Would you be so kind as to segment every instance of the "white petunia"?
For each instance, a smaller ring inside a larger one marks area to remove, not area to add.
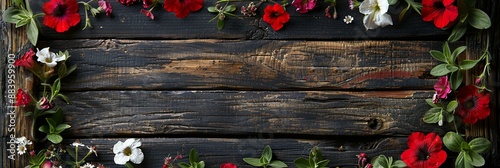
[[[135,164],[139,164],[143,161],[144,157],[144,155],[142,151],[139,147],[143,144],[137,139],[131,138],[132,139],[127,139],[125,142],[119,141],[114,145],[113,150],[114,155],[115,153],[114,161],[115,163],[120,165],[124,165],[129,161],[130,161]]]
[[[63,61],[67,58],[66,57],[65,55],[60,55],[49,51],[49,47],[46,47],[41,50],[37,49],[37,51],[36,56],[38,57],[37,61],[38,61],[45,64],[49,67],[55,67],[59,61]]]
[[[364,14],[363,23],[366,29],[374,29],[379,27],[384,27],[388,25],[392,25],[393,24],[391,16],[387,13],[389,6],[388,0],[365,0],[360,4],[359,9],[360,13]]]
[[[94,168],[95,166],[89,163],[87,163],[84,165],[79,167],[82,168]]]

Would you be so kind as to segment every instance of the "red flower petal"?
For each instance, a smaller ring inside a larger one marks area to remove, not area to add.
[[[457,98],[459,102],[459,105],[456,110],[457,114],[461,117],[463,122],[469,124],[474,124],[479,119],[483,119],[489,116],[490,112],[489,103],[490,99],[490,95],[484,92],[479,94],[479,89],[472,85],[468,85],[461,88],[457,94]]]
[[[422,11],[421,9],[422,19],[425,21],[434,21],[435,26],[442,29],[442,28],[446,28],[452,26],[455,22],[455,21],[458,16],[458,9],[457,7],[453,5],[454,1],[455,0],[423,0],[422,3]]]
[[[190,12],[192,12],[200,10],[203,6],[203,0],[165,0],[164,3],[164,9],[169,12],[175,12],[175,16],[179,18],[184,18],[188,16]]]
[[[285,22],[286,23],[289,21],[290,17],[288,13],[286,12],[282,6],[278,4],[273,4],[275,5],[270,5],[265,8],[264,11],[263,21],[271,25],[272,28],[276,31],[280,30],[283,26]]]
[[[76,0],[51,0],[43,4],[42,9],[45,14],[43,19],[43,23],[48,27],[56,29],[57,32],[64,32],[68,30],[72,26],[77,25],[80,21],[80,16],[78,13],[78,5]]]
[[[443,164],[447,156],[446,152],[442,150],[442,143],[441,139],[438,135],[434,133],[430,133],[426,135],[420,132],[414,132],[409,136],[408,141],[408,145],[409,149],[405,150],[401,155],[401,159],[406,163],[409,168],[436,168]]]

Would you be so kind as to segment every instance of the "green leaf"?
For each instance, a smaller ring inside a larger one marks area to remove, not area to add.
[[[11,6],[5,10],[2,16],[3,20],[3,21],[14,24],[16,24],[21,20],[17,19],[20,17],[13,17],[20,14],[21,12],[22,11],[12,6]]]
[[[205,166],[205,162],[204,161],[200,161],[199,163],[198,161],[198,168],[204,168]]]
[[[47,137],[48,140],[55,144],[58,144],[62,142],[63,138],[58,134],[48,134]]]
[[[44,125],[40,126],[38,130],[41,132],[45,133],[46,134],[50,134],[50,131],[48,126],[47,125]]]
[[[462,148],[461,147],[462,142],[465,142],[463,138],[461,136],[454,132],[448,132],[443,138],[443,142],[446,147],[450,150],[454,152],[460,152]]]
[[[468,70],[474,67],[480,60],[464,60],[460,62],[460,66],[459,64],[461,70]]]
[[[70,102],[68,97],[62,94],[58,94],[57,96],[64,100],[68,105]]]
[[[405,8],[400,12],[399,19],[400,23],[402,21],[406,13],[409,9],[411,6],[412,5],[408,3],[407,7]]]
[[[441,61],[442,62],[447,62],[448,64],[447,59],[443,54],[442,52],[436,50],[432,50],[428,53],[432,54],[430,55],[437,60]]]
[[[470,150],[470,146],[467,144],[469,143],[463,142],[462,141],[460,145],[461,149],[462,150],[466,151]]]
[[[262,156],[267,162],[268,160],[268,164],[272,159],[272,150],[270,146],[268,145],[267,144],[263,151]]]
[[[33,112],[26,112],[25,115],[27,117],[29,117],[33,115]]]
[[[69,68],[68,69],[66,74],[62,77],[59,78],[61,78],[65,77],[72,73],[72,72],[76,70],[77,66],[78,65],[74,65]]]
[[[294,163],[297,168],[309,168],[309,161],[307,159],[303,158],[298,158],[294,160]]]
[[[330,160],[322,160],[317,163],[318,167],[317,165],[318,168],[326,167],[328,165],[329,161]]]
[[[432,69],[430,73],[432,74],[430,75],[437,76],[443,76],[451,72],[447,69],[447,65],[449,64],[441,64],[439,65],[438,65]]]
[[[388,0],[389,5],[393,5],[397,3],[398,0]]]
[[[380,155],[378,156],[374,159],[372,160],[372,164],[374,168],[380,168],[378,167],[388,168],[388,161],[386,156],[384,155]]]
[[[453,100],[449,102],[447,106],[446,111],[451,112],[455,110],[458,106],[458,104],[457,100]]]
[[[458,57],[462,52],[466,50],[467,47],[465,46],[461,46],[457,48],[456,48],[451,55],[451,61],[455,62]]]
[[[64,117],[63,112],[61,108],[57,108],[56,113],[54,113],[54,114],[51,118],[54,120],[57,125],[62,124],[63,122]]]
[[[64,77],[67,72],[67,67],[65,63],[66,62],[61,62],[60,64],[59,62],[58,71],[58,75],[60,78]]]
[[[190,150],[189,159],[190,164],[197,163],[199,160],[197,151],[193,148]]]
[[[471,150],[477,153],[483,153],[489,150],[492,144],[491,143],[488,139],[484,138],[475,138],[469,142],[469,147],[470,145]]]
[[[442,47],[444,57],[449,58],[451,58],[451,51],[449,47],[448,42],[445,42]],[[450,63],[454,61],[452,59]]]
[[[184,162],[180,162],[179,164],[178,162],[178,166],[182,168],[190,168],[190,165]]]
[[[477,29],[487,29],[491,26],[491,22],[490,18],[485,12],[481,10],[476,8],[473,8],[468,10],[468,21],[471,26]]]
[[[55,128],[57,125],[54,120],[50,118],[46,118],[46,120],[49,125],[49,133],[53,133],[55,132]]]
[[[455,167],[458,168],[464,168],[465,166],[465,161],[464,154],[465,156],[465,151],[460,151],[460,152],[455,161]]]
[[[67,124],[62,124],[58,125],[55,129],[55,132],[58,134],[69,128],[71,128],[71,126]]]
[[[243,161],[247,162],[246,163],[256,167],[261,167],[265,165],[265,164],[260,162],[260,159],[256,158],[243,158]]]
[[[49,114],[53,114],[57,112],[54,110],[46,110],[48,111],[43,111],[38,115],[41,116]]]
[[[126,162],[125,167],[128,168],[134,168],[134,167],[130,162]]]
[[[236,10],[236,6],[234,5],[228,5],[224,10],[224,12],[232,12]]]
[[[392,167],[397,168],[403,168],[407,167],[406,163],[400,160],[395,161],[392,165]]]
[[[466,24],[462,22],[458,22],[454,27],[452,31],[450,36],[449,36],[447,41],[451,43],[455,42],[461,39],[465,34],[467,30],[467,24]]]
[[[459,68],[459,67],[449,64],[447,65],[446,66],[446,70],[447,68],[450,72],[454,72],[460,69]]]
[[[439,107],[439,106],[433,103],[432,100],[433,99],[428,98],[430,99],[425,99],[426,103],[432,107]]]
[[[218,19],[218,21],[217,26],[218,30],[222,30],[224,27],[224,20],[222,20]]]
[[[52,86],[53,91],[52,89],[52,91],[54,96],[58,94],[60,90],[61,86],[60,80],[59,78],[55,80]]]
[[[208,11],[212,13],[218,13],[218,12],[215,6],[211,6],[207,8]]]
[[[423,120],[426,123],[431,124],[439,122],[441,120],[442,120],[441,112],[442,108],[440,107],[436,107],[429,109],[425,114]]]
[[[272,160],[268,166],[275,168],[282,168],[289,167],[283,162],[278,160],[274,160],[273,162]]]
[[[470,164],[474,166],[479,167],[483,166],[485,163],[485,161],[483,157],[477,153],[473,151],[470,151],[466,153],[470,156],[471,160],[469,163]]]
[[[35,19],[31,19],[31,22],[28,24],[27,33],[28,40],[35,46],[36,46],[38,38],[38,34],[39,34],[37,25]]]
[[[463,79],[463,75],[462,72],[458,71],[451,73],[450,78],[450,86],[452,90],[457,90],[462,83]]]

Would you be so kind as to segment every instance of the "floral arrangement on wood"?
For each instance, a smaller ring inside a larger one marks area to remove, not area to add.
[[[489,74],[491,57],[488,47],[484,48],[484,53],[478,60],[459,59],[461,54],[468,49],[464,45],[452,50],[449,45],[461,39],[469,29],[487,29],[492,25],[489,16],[480,9],[475,8],[476,0],[424,0],[420,3],[412,0],[401,1],[408,5],[400,12],[398,19],[402,20],[410,9],[421,15],[423,21],[432,22],[438,29],[452,29],[451,34],[442,47],[442,51],[431,50],[429,55],[441,62],[429,72],[439,78],[434,86],[435,92],[434,96],[426,100],[430,108],[423,117],[424,123],[443,125],[448,122],[454,126],[455,131],[447,133],[442,137],[435,133],[414,132],[407,139],[408,148],[400,155],[401,161],[382,155],[373,157],[370,162],[365,153],[357,155],[360,168],[439,167],[448,159],[448,152],[456,152],[455,167],[465,168],[483,166],[486,162],[481,154],[488,152],[492,143],[481,137],[466,141],[461,131],[462,127],[476,122],[489,116],[490,92],[486,86],[486,80]],[[83,157],[79,157],[85,145],[76,140],[68,147],[61,144],[63,137],[59,134],[71,126],[63,122],[63,110],[54,104],[55,98],[60,98],[69,104],[68,98],[59,92],[61,88],[61,80],[75,70],[76,66],[67,67],[65,62],[71,57],[68,51],[53,53],[47,47],[36,51],[30,50],[15,62],[15,65],[29,70],[40,80],[43,91],[40,99],[22,89],[17,91],[15,106],[33,106],[33,111],[25,114],[33,120],[32,133],[38,131],[47,134],[43,139],[32,135],[16,138],[17,151],[18,155],[30,154],[29,168],[60,167],[64,166],[88,168],[103,167],[103,165],[86,163],[85,159],[94,153],[97,158],[96,146],[87,146]],[[39,32],[39,16],[43,24],[63,34],[81,21],[79,12],[80,4],[85,11],[85,28],[92,28],[88,14],[90,12],[94,16],[102,12],[111,17],[113,9],[108,0],[90,0],[86,2],[78,2],[74,0],[48,0],[42,7],[43,13],[33,14],[28,1],[14,0],[12,5],[3,13],[3,20],[19,27],[27,26],[27,36],[31,43],[36,46]],[[275,31],[280,31],[291,18],[285,7],[290,4],[285,0],[280,3],[271,0],[249,1],[248,5],[242,6],[240,10],[241,15],[234,14],[238,7],[232,3],[242,0],[218,0],[214,5],[207,8],[209,12],[216,14],[210,21],[217,20],[217,28],[222,31],[226,16],[239,17],[255,17],[261,15],[263,20]],[[357,9],[365,16],[361,19],[366,30],[393,25],[392,16],[387,12],[392,5],[402,5],[396,0],[349,0],[349,6],[351,10]],[[145,156],[140,148],[142,144],[139,139],[129,139],[117,142],[112,149],[115,156],[114,160],[116,164],[131,167],[142,162]],[[204,5],[203,0],[163,0],[163,8],[168,12],[173,12],[177,18],[185,18],[193,12],[199,11]],[[320,149],[316,147],[311,150],[309,158],[298,158],[293,163],[300,168],[320,168],[327,167],[329,160],[324,159]],[[273,160],[271,146],[266,146],[260,158],[244,158],[245,163],[257,167],[288,167],[283,161]],[[316,7],[317,0],[293,0],[291,3],[299,14],[307,13]],[[189,156],[189,163],[182,162],[176,165],[182,168],[205,168],[205,162],[199,160],[197,150],[191,149]],[[151,19],[155,19],[153,12],[156,6],[161,5],[159,0],[142,0],[143,5],[140,12]],[[480,66],[483,70],[476,78],[474,84],[464,86],[464,73],[468,70]],[[328,6],[324,11],[327,18],[338,18],[336,0],[324,0]],[[36,153],[29,145],[49,140],[53,145]],[[177,154],[174,159],[168,155],[164,161],[164,168],[176,168],[175,161],[182,159],[182,155]],[[117,0],[122,4],[128,6],[138,2],[138,0]],[[347,14],[343,20],[347,24],[358,20]],[[234,163],[222,163],[220,168],[236,168]],[[258,13],[258,8],[267,2],[262,15]],[[40,116],[45,118],[43,125],[35,122]],[[449,150],[444,150],[443,145]]]

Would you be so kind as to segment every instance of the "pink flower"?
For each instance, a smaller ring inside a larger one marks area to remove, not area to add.
[[[450,84],[448,80],[447,76],[441,76],[438,81],[434,86],[434,88],[436,92],[434,97],[433,98],[433,102],[437,102],[438,99],[446,99],[448,94],[451,92]]]
[[[220,168],[237,168],[237,166],[235,164],[231,163],[224,163],[220,165]]]
[[[46,161],[42,164],[41,168],[52,168],[53,164],[52,162],[47,160],[48,161]]]
[[[44,97],[40,100],[39,105],[42,110],[48,110],[52,108],[53,107],[52,105],[46,97]]]
[[[316,4],[316,0],[295,0],[291,3],[297,8],[296,10],[300,13],[306,13],[314,8]]]
[[[108,0],[99,0],[98,3],[98,4],[101,8],[103,10],[107,13],[106,14],[108,17],[111,16],[112,12],[112,7]]]

